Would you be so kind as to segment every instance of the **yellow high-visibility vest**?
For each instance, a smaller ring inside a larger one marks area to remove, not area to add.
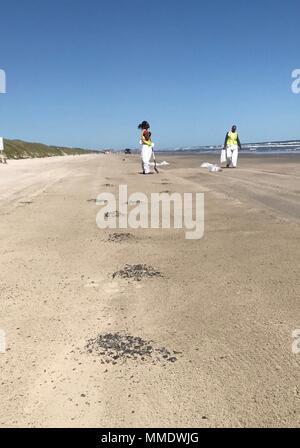
[[[236,131],[235,133],[231,131],[229,132],[228,133],[227,142],[227,146],[234,145],[238,145],[238,134]]]

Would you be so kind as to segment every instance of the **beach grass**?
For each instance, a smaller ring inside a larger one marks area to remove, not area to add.
[[[96,151],[87,150],[80,148],[75,148],[56,146],[49,146],[41,143],[27,142],[20,140],[11,140],[5,139],[4,142],[5,153],[8,159],[16,159],[39,158],[57,156],[89,154]]]

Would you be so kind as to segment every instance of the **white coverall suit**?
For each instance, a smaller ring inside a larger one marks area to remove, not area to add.
[[[229,166],[236,168],[237,167],[239,151],[239,141],[238,134],[235,132],[230,131],[227,135],[227,140],[225,146],[226,147],[222,150],[221,157],[221,164],[226,163],[228,167]]]
[[[153,152],[154,145],[150,138],[145,144],[145,140],[142,132],[140,143],[142,146],[141,155],[142,161],[142,165],[143,173],[147,174],[151,174],[150,162]]]

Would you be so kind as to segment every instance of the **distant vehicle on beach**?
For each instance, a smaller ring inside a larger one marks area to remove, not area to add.
[[[124,152],[127,156],[128,155],[132,154],[132,150],[128,148],[127,149],[126,148]]]

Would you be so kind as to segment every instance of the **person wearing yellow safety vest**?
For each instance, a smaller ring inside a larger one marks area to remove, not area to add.
[[[149,123],[147,121],[143,121],[138,127],[141,131],[141,136],[140,143],[142,146],[141,156],[142,160],[142,164],[143,174],[152,174],[151,171],[150,166],[150,162],[153,152],[154,145],[151,138],[151,132],[149,131],[150,127]]]
[[[237,131],[237,127],[232,125],[232,129],[226,134],[224,146],[221,156],[221,164],[226,163],[226,167],[228,168],[233,167],[231,168],[235,168],[237,167],[238,157],[239,150],[241,149],[241,145]]]

